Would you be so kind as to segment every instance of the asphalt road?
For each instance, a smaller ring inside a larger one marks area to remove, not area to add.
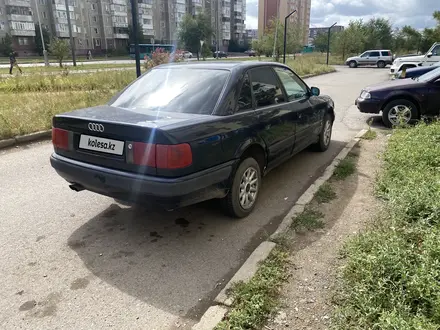
[[[221,213],[216,202],[209,202],[167,213],[154,213],[118,205],[112,199],[86,192],[74,193],[49,165],[49,157],[53,149],[47,141],[0,152],[0,329],[102,329],[111,327],[117,329],[186,329],[195,323],[217,294],[261,240],[270,235],[298,197],[325,168],[343,147],[360,129],[365,128],[369,116],[360,114],[353,104],[363,86],[388,79],[388,70],[370,68],[350,69],[341,67],[337,73],[307,79],[308,84],[321,87],[321,92],[332,96],[335,101],[337,115],[331,148],[324,154],[305,151],[266,176],[257,207],[252,215],[242,220],[232,220]]]

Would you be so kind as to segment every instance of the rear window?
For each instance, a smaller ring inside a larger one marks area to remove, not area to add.
[[[187,68],[157,68],[152,70],[136,81],[118,96],[114,100],[110,105],[116,107],[129,109],[137,112],[158,111],[200,114],[212,114],[212,113],[230,73],[226,70]]]

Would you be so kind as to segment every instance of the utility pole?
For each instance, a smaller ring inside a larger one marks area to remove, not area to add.
[[[327,52],[327,57],[326,64],[329,65],[329,58],[330,44],[330,40],[331,28],[337,24],[337,23],[336,21],[333,25],[328,28],[328,35]]]
[[[45,66],[49,66],[47,51],[45,47],[44,36],[43,37],[42,26],[41,24],[39,10],[37,0],[35,0],[36,9],[37,13],[38,23],[39,25],[40,35],[42,43],[43,53]]]
[[[217,0],[217,13],[216,18],[217,22],[216,27],[216,40],[217,38],[216,45],[216,54],[218,60],[219,58],[219,51],[220,33],[220,27],[219,29],[220,23],[220,0]]]
[[[72,56],[73,66],[76,66],[76,62],[75,47],[74,41],[72,33],[71,23],[69,6],[68,1],[69,0],[65,0],[65,4],[66,8],[68,25],[69,34],[71,47]]]
[[[278,31],[279,15],[279,10],[280,5],[278,0],[277,1],[277,18],[275,23],[276,23],[275,37],[274,39],[273,56],[274,57],[276,57],[275,52],[276,54],[276,47]]]
[[[138,11],[137,0],[131,0],[132,16],[132,23],[133,27],[132,28],[134,36],[135,48],[136,71],[137,77],[141,76],[140,61],[140,52],[139,45],[138,24]]]
[[[289,17],[297,11],[298,10],[294,10],[285,17],[284,30],[284,43],[283,49],[283,62],[285,65],[286,61],[286,53],[287,35],[287,21]]]

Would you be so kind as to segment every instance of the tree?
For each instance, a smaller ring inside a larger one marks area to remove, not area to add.
[[[64,58],[68,56],[70,49],[69,43],[65,40],[57,38],[53,38],[49,46],[49,52],[54,56],[55,56],[59,63],[60,67],[62,67],[62,63]]]
[[[371,18],[367,23],[363,24],[362,28],[364,32],[365,40],[365,50],[370,49],[390,49],[393,45],[392,26],[389,20],[382,18]]]
[[[43,54],[43,46],[41,38],[40,29],[39,25],[37,24],[35,24],[35,29],[36,33],[35,40],[35,48],[39,55],[42,56]],[[45,28],[47,27],[42,27],[42,32],[44,40],[45,48],[48,49],[50,44],[50,36],[49,31]]]
[[[193,17],[192,15],[188,14],[185,15],[180,25],[179,34],[179,40],[184,44],[186,49],[192,52],[197,53],[197,59],[199,59],[200,41],[207,41],[211,36],[213,31],[210,23],[210,19],[208,15],[204,13],[200,13]]]
[[[284,41],[284,24],[282,24],[280,20],[274,20],[269,23],[269,27],[265,30],[264,34],[260,40],[262,47],[263,52],[268,56],[272,55],[275,48],[275,60],[278,61],[282,53],[283,55]],[[298,51],[302,48],[303,33],[301,28],[296,24],[290,24],[287,29],[286,44],[286,53],[294,53]],[[275,40],[275,35],[277,36]]]
[[[313,43],[316,51],[323,52],[327,50],[328,37],[328,33],[322,32],[315,37]]]
[[[212,56],[212,53],[210,48],[206,42],[205,42],[202,47],[201,50],[201,55],[204,61],[205,60],[207,59],[205,58]]]
[[[12,47],[12,38],[10,34],[6,34],[3,38],[0,43],[0,53],[4,55],[5,56],[9,56],[13,50]]]
[[[342,59],[345,60],[348,55],[355,54],[359,54],[365,50],[365,46],[363,24],[363,20],[357,20],[350,22],[348,27],[342,31],[336,34],[335,47],[336,52],[342,55]]]

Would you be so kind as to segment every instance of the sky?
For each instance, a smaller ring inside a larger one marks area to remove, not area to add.
[[[432,27],[436,24],[431,14],[436,10],[440,10],[440,0],[312,0],[311,17],[311,27],[322,27],[329,26],[336,22],[340,25],[346,25],[352,20],[361,18],[367,20],[373,17],[380,17],[389,18],[390,22],[396,27],[401,27],[405,25],[410,25],[418,29],[422,29],[426,27]],[[246,29],[256,29],[258,26],[258,0],[246,0],[247,4],[246,14]]]

